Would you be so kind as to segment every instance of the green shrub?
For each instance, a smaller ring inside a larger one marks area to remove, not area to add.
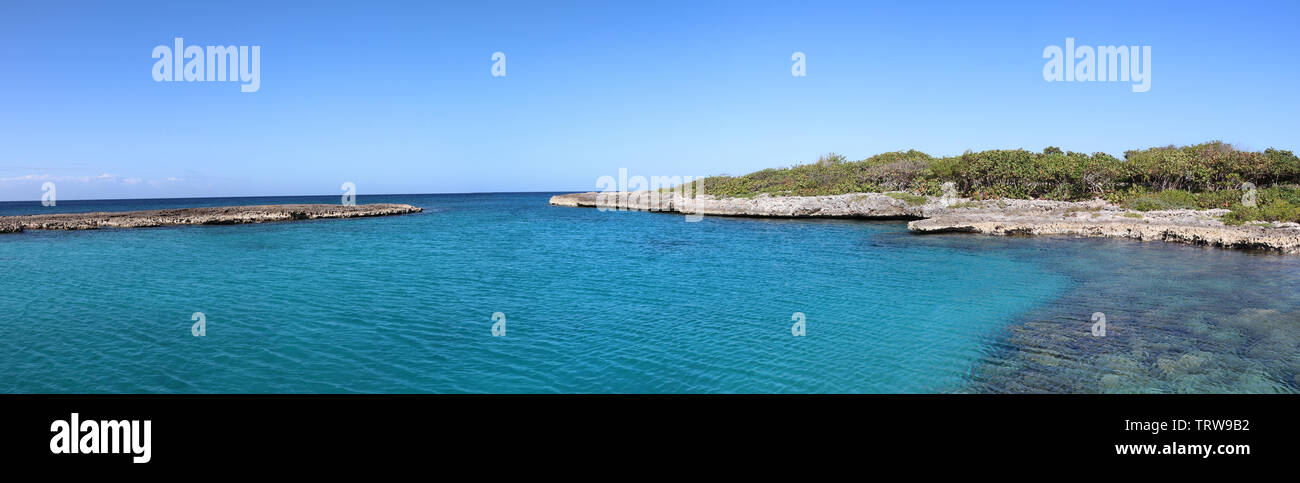
[[[917,206],[925,204],[929,199],[925,196],[901,192],[889,192],[885,194],[889,197],[903,201],[912,206]]]
[[[816,163],[818,166],[827,167],[843,164],[847,160],[845,156],[833,152],[820,156]]]
[[[1258,190],[1256,204],[1252,207],[1244,206],[1238,200],[1230,206],[1231,212],[1223,216],[1222,220],[1227,224],[1238,225],[1249,222],[1300,222],[1300,189],[1288,187],[1278,187]]]
[[[1178,190],[1166,190],[1158,193],[1139,196],[1125,202],[1124,206],[1133,210],[1142,211],[1188,209],[1195,209],[1200,208],[1196,196],[1190,192]]]
[[[1040,154],[1022,150],[992,150],[938,158],[913,150],[882,153],[860,161],[848,161],[844,156],[832,153],[819,157],[817,162],[780,169],[766,169],[740,177],[716,176],[704,179],[704,193],[720,196],[752,196],[759,194],[809,196],[864,192],[904,191],[918,195],[940,196],[944,182],[955,182],[959,196],[977,199],[1009,198],[1071,200],[1102,198],[1140,211],[1187,208],[1228,208],[1239,199],[1243,183],[1249,182],[1261,189],[1300,183],[1300,159],[1290,151],[1268,149],[1262,152],[1241,151],[1225,143],[1216,141],[1192,146],[1173,146],[1127,151],[1123,160],[1103,153],[1085,154],[1049,147]]]
[[[904,190],[910,188],[919,180],[923,180],[929,176],[930,166],[930,161],[914,160],[901,160],[882,164],[868,166],[865,175],[865,181],[869,183],[887,190]]]

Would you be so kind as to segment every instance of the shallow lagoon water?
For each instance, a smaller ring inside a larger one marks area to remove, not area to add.
[[[426,208],[422,214],[366,219],[76,232],[31,232],[0,237],[0,308],[0,391],[49,393],[508,392],[761,392],[1297,392],[1300,365],[1300,258],[1123,240],[911,235],[901,222],[707,217],[695,224],[673,214],[601,211],[547,206],[548,193],[360,196],[359,203],[402,202]],[[337,197],[260,198],[59,202],[58,211],[124,210],[217,205],[338,201]],[[0,203],[0,214],[41,212],[38,203]],[[189,335],[194,311],[207,315],[207,337]],[[1107,314],[1107,336],[1091,336],[1092,313]],[[506,314],[506,337],[491,336],[494,312]],[[791,336],[792,314],[805,314],[807,336]]]

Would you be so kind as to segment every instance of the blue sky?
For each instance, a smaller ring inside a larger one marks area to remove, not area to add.
[[[59,199],[337,194],[343,181],[355,181],[359,194],[508,191],[593,190],[598,177],[626,168],[635,176],[736,174],[811,161],[831,150],[857,159],[881,152],[914,148],[940,156],[990,148],[1064,149],[1119,154],[1128,149],[1220,139],[1251,149],[1300,149],[1300,54],[1295,43],[1298,2],[888,2],[518,2],[74,2],[5,0],[0,9],[0,200],[39,200],[43,181],[56,181]],[[177,37],[192,45],[260,45],[260,91],[242,94],[236,82],[154,82],[152,50]],[[1125,82],[1045,82],[1043,48],[1063,44],[1071,36],[1079,45],[1151,45],[1152,79],[1150,91],[1135,94]],[[807,76],[791,76],[791,53],[805,52]],[[492,77],[492,52],[506,53],[506,77]]]

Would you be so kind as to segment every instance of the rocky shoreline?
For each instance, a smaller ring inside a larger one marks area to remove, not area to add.
[[[25,230],[89,230],[105,228],[133,228],[184,225],[224,225],[333,218],[345,218],[386,216],[422,212],[421,208],[406,204],[370,204],[351,206],[324,204],[286,204],[282,205],[265,205],[191,208],[118,212],[67,213],[9,216],[0,217],[0,233],[19,233]]]
[[[791,217],[829,217],[883,219],[918,219],[930,216],[945,208],[937,198],[919,206],[879,193],[865,193],[808,197],[774,197],[763,195],[750,198],[720,198],[704,195],[689,200],[679,194],[638,191],[621,193],[577,193],[552,196],[550,205],[578,207],[589,207],[643,211],[659,211],[720,216]]]
[[[1300,255],[1300,223],[1280,223],[1234,226],[1225,224],[1218,219],[1228,210],[1178,210],[1137,212],[1099,200],[1080,202],[1005,199],[978,201],[924,197],[899,193],[865,193],[804,197],[777,197],[762,195],[749,198],[717,198],[706,195],[687,200],[679,194],[640,191],[628,193],[576,193],[553,196],[550,205],[671,212],[720,216],[860,218],[865,219],[909,219],[908,228],[914,233],[975,233],[993,235],[1047,235],[1125,238],[1139,240],[1155,240],[1224,248],[1255,249]]]

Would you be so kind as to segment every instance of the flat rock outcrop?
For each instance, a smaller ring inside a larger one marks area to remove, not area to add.
[[[908,229],[916,233],[962,232],[995,235],[1058,235],[1124,238],[1139,240],[1153,240],[1228,248],[1259,249],[1290,253],[1300,253],[1300,225],[1293,223],[1275,223],[1268,226],[1246,225],[1236,226],[1223,224],[1218,218],[1229,210],[1179,210],[1136,212],[1098,201],[1078,203],[1026,200],[983,201],[978,207],[952,211],[908,223]]]
[[[396,215],[420,212],[421,208],[406,204],[370,204],[350,206],[321,204],[286,204],[282,205],[266,205],[188,208],[121,212],[68,213],[12,216],[0,217],[0,233],[14,233],[26,230],[87,230],[105,228],[124,228],[155,227],[177,225],[219,225],[334,218],[349,218]]]
[[[1217,247],[1258,249],[1289,253],[1300,253],[1300,223],[1249,224],[1240,226],[1225,225],[1220,219],[1228,210],[1180,210],[1136,212],[1099,200],[1076,202],[1007,199],[980,201],[918,197],[896,193],[865,193],[806,197],[761,195],[749,198],[718,198],[704,194],[689,200],[680,194],[639,191],[627,193],[577,193],[553,196],[550,205],[673,212],[720,216],[789,217],[832,217],[882,219],[912,219],[907,228],[917,234],[954,232],[996,235],[1059,235],[1156,240]]]
[[[660,193],[647,191],[598,193],[593,192],[558,195],[550,198],[550,204],[560,206],[671,212],[717,216],[876,218],[883,219],[917,219],[942,209],[943,205],[937,198],[927,199],[926,203],[914,205],[883,193],[860,193],[810,197],[760,195],[749,198],[719,198],[708,195],[687,198],[678,193]]]

